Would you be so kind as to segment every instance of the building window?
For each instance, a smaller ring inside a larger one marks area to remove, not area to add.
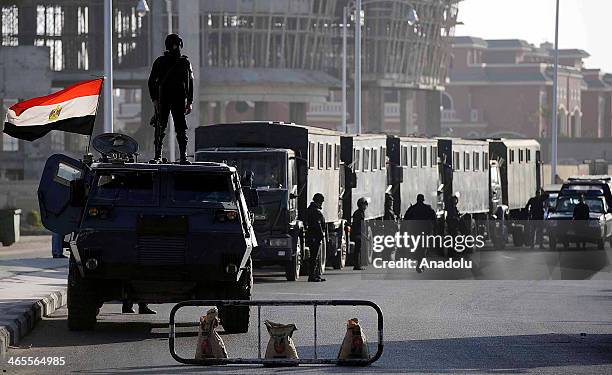
[[[331,169],[332,167],[332,145],[330,144],[326,144],[326,169]]]
[[[354,171],[359,171],[360,169],[360,150],[355,148],[353,158]]]
[[[418,147],[416,146],[412,146],[411,149],[411,167],[414,168],[418,167]]]
[[[19,31],[18,26],[18,7],[15,5],[10,5],[1,7],[1,17],[0,21],[1,29],[1,36],[0,45],[5,46],[18,46],[18,35]]]
[[[362,171],[368,171],[370,166],[370,149],[365,149],[364,147],[363,152],[363,164]]]
[[[310,142],[309,145],[309,156],[308,154],[309,162],[309,168],[314,168],[315,164],[315,146],[314,142]]]
[[[458,151],[454,151],[453,154],[453,170],[457,171],[461,169],[460,166],[460,154]]]
[[[464,169],[465,171],[469,171],[470,169],[470,153],[468,152],[464,152]]]
[[[379,165],[378,162],[378,149],[372,149],[372,170],[378,170]]]
[[[318,169],[323,169],[324,167],[324,144],[320,143],[318,143]]]
[[[20,150],[19,149],[19,140],[10,136],[6,134],[2,134],[2,151],[12,152]]]

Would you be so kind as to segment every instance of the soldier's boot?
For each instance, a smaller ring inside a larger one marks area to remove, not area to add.
[[[154,145],[155,149],[154,158],[149,161],[150,164],[157,164],[161,163],[163,142],[164,135],[159,126],[156,126],[155,129],[154,141]]]
[[[156,311],[150,309],[146,303],[139,303],[139,308],[138,313],[141,314],[156,314]]]
[[[183,165],[188,165],[192,163],[187,159],[187,151],[186,153],[187,145],[187,140],[179,139],[177,139],[177,140],[179,144],[179,150],[180,156],[179,163]]]

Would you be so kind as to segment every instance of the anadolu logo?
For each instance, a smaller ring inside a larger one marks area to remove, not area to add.
[[[48,119],[51,121],[55,121],[59,118],[61,111],[63,107],[59,105],[58,104],[50,113]]]

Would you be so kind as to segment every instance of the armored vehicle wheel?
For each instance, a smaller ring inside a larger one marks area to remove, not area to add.
[[[337,270],[341,269],[346,266],[347,251],[347,247],[346,236],[344,235],[342,236],[341,245],[339,251],[337,251],[333,261],[333,268]]]
[[[68,310],[68,326],[70,330],[90,330],[94,329],[96,322],[96,317],[99,311],[99,303],[96,298],[94,289],[91,281],[82,278],[75,260],[71,255],[69,263],[68,288],[67,304]]]
[[[295,254],[287,264],[285,272],[286,279],[289,281],[295,281],[299,279],[303,257],[302,256],[302,248],[301,239],[298,237],[296,240],[296,249]]]
[[[219,316],[225,332],[230,334],[239,333],[244,333],[248,332],[250,316],[249,306],[224,306],[219,308]],[[253,283],[252,270],[252,260],[249,258],[246,269],[242,274],[240,280],[227,288],[226,293],[228,299],[249,300],[251,299],[251,292]]]

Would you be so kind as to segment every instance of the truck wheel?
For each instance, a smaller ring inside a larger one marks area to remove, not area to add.
[[[302,248],[300,239],[298,238],[296,242],[296,248],[295,255],[291,257],[291,260],[287,263],[285,273],[286,279],[289,281],[295,281],[299,279],[302,261]]]
[[[219,306],[219,317],[226,333],[234,334],[235,333],[247,333],[248,331],[250,318],[250,311],[249,306]],[[236,283],[228,288],[227,293],[228,299],[247,300],[251,300],[251,292],[253,283],[252,270],[252,261],[249,257],[246,270],[242,274],[240,280]]]
[[[556,248],[557,242],[555,237],[551,236],[549,236],[549,246],[550,250],[556,250]]]
[[[94,329],[96,322],[96,317],[99,311],[99,303],[96,298],[95,291],[91,280],[83,279],[80,274],[75,259],[71,256],[69,262],[68,288],[67,293],[68,321],[69,330],[77,331],[80,330],[90,330]]]
[[[523,232],[522,228],[518,227],[513,227],[512,230],[512,234],[513,242],[514,246],[519,247],[523,246]]]
[[[347,245],[346,236],[344,235],[342,236],[341,245],[339,251],[336,252],[336,256],[334,257],[333,266],[334,269],[339,270],[346,266],[347,250]]]

